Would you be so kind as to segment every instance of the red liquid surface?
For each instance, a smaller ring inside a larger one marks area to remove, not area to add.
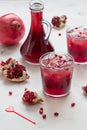
[[[50,52],[54,50],[51,44],[46,40],[45,39],[45,34],[42,23],[41,24],[42,16],[42,12],[32,12],[31,10],[31,18],[32,18],[31,22],[31,26],[29,34],[27,38],[22,46],[20,51],[25,60],[26,60],[34,64],[38,64],[39,63],[39,59],[41,55],[47,52]]]
[[[87,29],[85,30],[80,30],[77,28],[75,29],[74,29],[70,32],[69,32],[67,37],[68,51],[74,58],[75,61],[78,62],[87,62]],[[75,34],[74,32],[75,30]]]
[[[41,71],[42,81],[44,92],[48,95],[55,97],[60,97],[64,96],[68,94],[70,89],[71,81],[73,68],[72,67],[64,69],[59,70],[55,69],[57,70],[54,69],[51,69],[43,67],[41,67]],[[54,65],[53,63],[52,65]]]

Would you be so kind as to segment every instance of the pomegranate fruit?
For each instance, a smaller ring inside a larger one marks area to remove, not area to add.
[[[61,15],[63,16],[54,16],[51,21],[51,22],[53,26],[53,28],[58,29],[60,29],[64,27],[66,23],[67,18],[66,15]]]
[[[37,94],[37,92],[30,91],[27,89],[25,89],[22,99],[23,101],[24,102],[28,104],[32,104],[30,105],[38,103],[43,102],[42,98],[38,96],[40,95]]]
[[[22,19],[17,15],[13,13],[10,13],[6,14],[0,17],[0,42],[6,45],[12,45],[20,43],[19,42],[23,37],[25,33],[25,27]]]
[[[14,59],[10,58],[5,61],[2,61],[0,64],[1,67],[0,67],[2,71],[2,74],[10,81],[16,82],[20,82],[24,81],[29,78],[29,76],[26,71],[26,68],[22,65],[18,63],[19,62]]]

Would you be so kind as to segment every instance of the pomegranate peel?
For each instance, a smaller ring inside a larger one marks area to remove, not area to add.
[[[27,89],[25,89],[22,99],[24,103],[31,104],[32,105],[43,102],[43,99],[39,96],[37,92],[34,92]]]
[[[19,64],[18,61],[17,61],[14,59],[10,58],[5,61],[2,61],[0,64],[3,76],[6,77],[7,80],[14,82],[22,82],[29,78],[30,76],[27,74],[26,69],[23,65]]]

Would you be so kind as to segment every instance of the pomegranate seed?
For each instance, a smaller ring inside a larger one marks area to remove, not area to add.
[[[75,27],[75,29],[78,29],[78,27]]]
[[[57,34],[60,36],[61,36],[61,33]]]
[[[43,111],[41,110],[38,111],[40,112],[38,113],[43,114]]]
[[[71,103],[71,107],[74,107],[76,105],[73,101],[73,103]]]
[[[46,119],[46,114],[43,114],[42,118],[43,116],[43,119]]]
[[[43,110],[42,106],[39,110],[39,113],[42,114],[43,114]]]
[[[39,111],[40,114],[43,114],[43,108],[41,107]]]
[[[41,110],[43,110],[42,106],[40,109]]]
[[[12,91],[9,91],[9,95],[11,96],[12,95]]]
[[[54,112],[54,116],[58,116],[60,114],[58,112]]]

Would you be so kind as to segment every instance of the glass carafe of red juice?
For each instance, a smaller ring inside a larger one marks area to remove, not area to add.
[[[29,33],[25,41],[21,47],[20,50],[21,54],[26,61],[32,64],[37,65],[39,64],[39,59],[41,55],[47,52],[55,51],[54,50],[54,49],[50,42],[48,41],[51,31],[51,27],[50,23],[44,20],[43,19],[43,12],[44,6],[42,2],[43,1],[37,0],[39,1],[33,0],[31,0],[30,5],[31,22],[31,25]],[[45,28],[44,28],[43,23],[45,26]],[[46,31],[45,29],[46,28]]]

